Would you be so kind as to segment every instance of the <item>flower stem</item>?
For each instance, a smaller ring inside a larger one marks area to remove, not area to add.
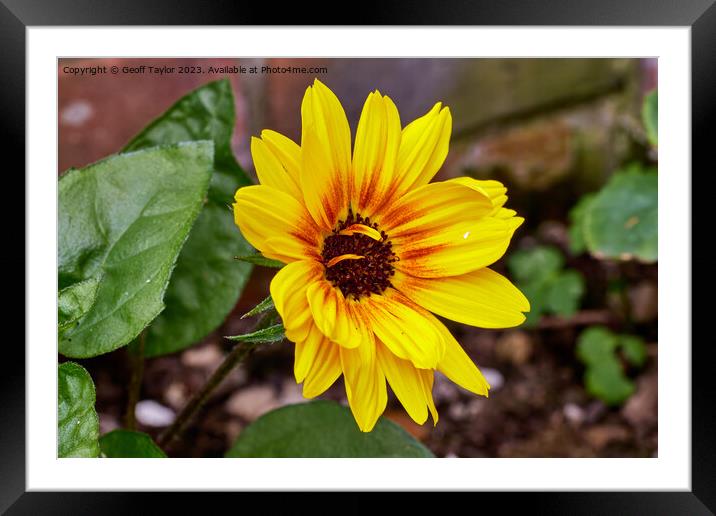
[[[162,448],[166,447],[174,438],[179,437],[184,430],[187,424],[199,410],[209,398],[214,390],[219,386],[228,375],[245,357],[257,347],[256,344],[243,342],[239,342],[229,353],[224,360],[212,374],[199,392],[193,395],[178,415],[170,427],[169,427],[158,437],[157,444]],[[268,318],[262,317],[256,325],[255,330],[261,329],[262,325],[266,323]]]
[[[128,430],[136,430],[136,423],[135,408],[139,399],[142,383],[142,379],[144,370],[145,346],[145,331],[143,331],[137,340],[130,344],[127,349],[130,359],[132,372],[130,382],[125,417],[125,425]]]

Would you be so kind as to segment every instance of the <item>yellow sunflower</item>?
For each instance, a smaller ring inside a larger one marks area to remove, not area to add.
[[[516,228],[525,220],[504,206],[506,189],[501,183],[464,177],[429,184],[447,156],[452,124],[450,110],[438,103],[426,114],[402,128],[396,104],[376,90],[367,96],[358,125],[353,152],[348,121],[337,96],[317,79],[307,89],[301,106],[302,126],[301,145],[269,129],[251,141],[251,151],[260,184],[239,189],[235,195],[234,220],[248,241],[266,257],[287,263],[271,281],[270,291],[285,328],[287,338],[295,343],[295,376],[306,398],[318,397],[343,374],[349,406],[361,431],[370,432],[387,405],[386,379],[411,418],[422,425],[430,413],[435,424],[439,418],[431,394],[435,369],[474,394],[488,396],[489,384],[446,327],[430,312],[462,323],[485,328],[506,328],[522,323],[530,306],[524,295],[507,279],[487,267],[503,255]]]

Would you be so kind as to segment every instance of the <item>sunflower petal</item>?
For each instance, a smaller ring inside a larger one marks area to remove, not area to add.
[[[276,255],[281,255],[290,257],[300,260],[305,260],[309,259],[318,260],[320,259],[319,249],[317,245],[308,245],[304,240],[290,236],[276,236],[268,238],[263,242],[263,254],[268,257]]]
[[[374,339],[372,332],[366,318],[361,312],[362,308],[359,301],[344,298],[343,301],[346,317],[337,322],[333,340],[348,348],[354,348],[367,343],[371,343]]]
[[[338,219],[339,214],[347,204],[347,195],[351,162],[351,142],[350,130],[343,108],[335,95],[319,81],[315,80],[313,86],[308,88],[305,94],[301,108],[302,118],[302,139],[301,143],[302,165],[301,186],[307,208],[316,222],[323,230],[331,230]]]
[[[397,194],[399,195],[415,187],[427,184],[435,175],[443,163],[447,155],[452,127],[452,118],[448,108],[442,108],[442,103],[437,103],[427,114],[410,123],[403,129],[397,163],[397,175],[399,179],[399,184]]]
[[[434,374],[433,370],[425,369],[417,369],[418,372],[421,378],[423,388],[429,411],[433,420],[433,425],[435,426],[439,420],[439,416],[432,395],[432,389],[434,381]]]
[[[436,277],[460,275],[492,264],[504,254],[515,230],[524,220],[519,217],[500,218],[489,215],[496,210],[486,192],[454,182],[439,182],[422,186],[405,195],[392,209],[381,218],[380,223],[392,241],[394,250],[399,259],[395,267],[411,275],[423,277]]]
[[[287,193],[266,185],[254,185],[241,188],[236,192],[233,208],[235,222],[247,240],[267,257],[285,262],[300,260],[317,251],[317,233],[316,227],[301,204]],[[291,244],[286,250],[269,248],[266,243],[271,238],[283,238],[291,240]]]
[[[515,222],[521,218],[516,216],[516,211],[509,209],[500,207],[495,210],[493,217],[500,219],[514,219]]]
[[[389,289],[382,295],[372,296],[361,303],[364,313],[370,318],[375,335],[382,341],[391,352],[400,358],[410,361],[415,367],[432,369],[436,367],[444,351],[443,339],[435,329],[429,318],[430,314],[401,294],[393,289]]]
[[[313,318],[306,296],[306,292],[310,285],[319,280],[321,273],[321,265],[314,261],[306,260],[291,263],[279,270],[272,280],[270,286],[270,292],[276,308],[283,321],[287,338],[296,343],[301,342],[307,338],[313,323]]]
[[[350,169],[351,159],[351,132],[345,112],[337,96],[325,85],[319,80],[315,78],[312,90],[313,94],[312,109],[308,122],[316,127],[317,134],[322,143],[329,149],[332,163],[337,170],[347,174]]]
[[[311,312],[306,293],[309,287],[320,279],[322,272],[322,265],[313,261],[302,261],[288,264],[275,275],[271,283],[270,290],[276,308],[283,320],[287,338],[296,343],[294,369],[297,383],[304,382],[304,397],[314,397],[321,393],[332,384],[339,375],[341,370],[336,344],[330,342],[316,325]]]
[[[384,374],[378,363],[375,342],[361,344],[359,348],[350,349],[339,346],[340,358],[345,381],[346,392],[350,407],[356,421],[361,431],[370,433],[387,404],[387,391]]]
[[[290,195],[301,202],[303,198],[299,185],[295,180],[293,176],[288,173],[284,165],[277,155],[272,152],[271,147],[259,138],[251,137],[251,153],[258,178],[260,183],[277,189]]]
[[[319,330],[331,340],[343,346],[350,348],[358,347],[364,339],[368,332],[361,328],[362,320],[354,317],[353,301],[345,299],[341,291],[322,278],[308,287],[306,295],[313,319]]]
[[[294,373],[297,383],[303,382],[314,364],[319,347],[326,338],[315,325],[311,325],[309,332],[304,340],[296,343],[294,365]]]
[[[450,179],[446,182],[452,182],[472,188],[488,196],[493,204],[493,210],[492,215],[495,215],[506,202],[508,198],[506,194],[507,189],[501,182],[494,180],[480,180],[464,176],[461,177]]]
[[[489,214],[493,209],[493,205],[487,194],[454,182],[437,182],[419,187],[405,195],[380,217],[381,229],[388,233],[391,239],[400,238],[407,240],[438,231],[458,221],[468,219],[472,221],[477,220]]]
[[[431,279],[410,276],[397,271],[393,281],[394,286],[409,298],[424,308],[439,315],[458,322],[484,328],[507,328],[517,326],[525,320],[524,312],[528,312],[530,308],[529,300],[508,279],[488,268],[483,268],[463,275]]]
[[[377,241],[381,241],[382,237],[381,233],[376,230],[375,228],[367,226],[364,224],[352,224],[352,225],[338,232],[338,234],[343,235],[351,236],[355,234],[361,234],[369,237]]]
[[[464,185],[479,191],[487,195],[492,200],[494,205],[500,204],[501,199],[505,196],[507,189],[501,182],[494,180],[480,180],[465,176],[448,179],[447,182],[452,182]]]
[[[328,338],[323,338],[315,352],[313,363],[305,378],[303,385],[303,396],[306,398],[313,398],[321,394],[332,385],[341,374],[340,346],[332,342]]]
[[[460,386],[469,391],[479,395],[488,396],[489,384],[474,362],[470,358],[444,325],[435,317],[431,316],[433,322],[436,328],[440,331],[445,343],[445,352],[438,365],[437,369],[455,383]]]
[[[401,137],[401,128],[399,115],[396,107],[390,99],[376,91],[368,95],[358,124],[352,166],[352,177],[351,200],[354,207],[365,216],[372,216],[376,207],[388,199],[390,190],[395,187],[395,168]]]
[[[464,221],[454,223],[437,234],[425,236],[414,241],[394,239],[396,253],[399,258],[396,268],[409,274],[427,278],[435,278],[465,274],[492,264],[504,255],[515,229],[520,225],[523,219],[516,217],[506,220],[493,217],[485,217],[475,222]]]
[[[308,371],[313,364],[313,358],[315,354],[315,350],[312,350],[310,345],[311,341],[304,341],[295,343],[294,356],[294,375],[297,383],[302,383],[308,373]]]
[[[412,419],[421,426],[427,420],[428,412],[426,395],[421,372],[427,370],[418,370],[408,361],[397,358],[383,343],[377,342],[377,354],[378,362],[387,380],[396,396]]]
[[[330,231],[338,220],[347,198],[346,189],[340,174],[336,173],[328,159],[325,149],[313,131],[305,129],[302,145],[302,166],[307,172],[301,176],[301,186],[306,207],[319,228],[325,232]]]
[[[291,139],[277,132],[270,130],[263,130],[261,133],[261,139],[269,150],[276,156],[281,163],[290,179],[295,185],[300,193],[301,161],[301,148]]]

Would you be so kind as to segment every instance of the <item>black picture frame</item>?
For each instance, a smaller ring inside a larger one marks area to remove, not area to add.
[[[377,6],[364,5],[354,10],[354,19],[347,19],[343,13],[329,24],[453,25],[687,26],[691,28],[692,117],[692,145],[693,169],[700,165],[705,170],[716,114],[716,0],[501,0],[447,3],[435,0],[417,4],[406,1]],[[26,199],[27,192],[17,170],[25,170],[25,71],[26,27],[50,25],[212,25],[295,24],[302,19],[314,25],[317,19],[299,15],[303,9],[301,3],[276,10],[274,4],[218,1],[212,3],[178,0],[123,2],[104,0],[0,0],[0,61],[3,78],[0,96],[3,153],[16,156],[14,171],[5,170],[19,182],[23,194],[12,197]],[[560,514],[714,514],[716,510],[716,448],[714,444],[716,383],[712,381],[713,343],[707,338],[698,340],[693,332],[692,361],[692,490],[688,492],[476,493],[468,495],[482,505],[487,499],[508,512],[528,504],[531,513]],[[3,422],[0,426],[0,511],[9,514],[125,514],[160,497],[164,512],[176,506],[189,510],[185,494],[111,493],[25,493],[25,351],[7,337],[5,353],[13,354],[3,366],[0,392]],[[26,276],[32,273],[25,265],[24,227],[17,224],[18,207],[6,202],[2,206],[6,232],[18,242],[2,259],[8,270],[19,270],[22,261]],[[693,242],[703,247],[713,233],[706,229],[710,216],[704,208],[709,203],[692,200]],[[692,322],[707,318],[708,303],[699,304],[692,297]],[[692,254],[692,262],[708,279],[707,254]],[[212,494],[211,507],[218,507],[243,494]],[[362,497],[360,502],[342,501],[343,509],[371,506]],[[701,290],[707,288],[708,282],[699,282]]]

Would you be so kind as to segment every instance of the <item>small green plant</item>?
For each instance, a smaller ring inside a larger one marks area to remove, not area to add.
[[[575,255],[587,251],[598,258],[627,260],[636,259],[646,262],[653,262],[657,260],[658,237],[658,179],[656,167],[643,165],[639,163],[632,163],[617,170],[607,183],[600,191],[584,195],[569,213],[570,225],[570,249]],[[642,118],[646,134],[651,145],[656,146],[657,139],[658,106],[657,91],[655,90],[646,96],[642,109]]]
[[[584,381],[587,392],[610,406],[620,405],[631,396],[634,390],[634,384],[625,373],[620,356],[629,364],[635,367],[642,367],[646,359],[646,348],[642,339],[632,335],[618,335],[603,326],[594,326],[588,328],[581,333],[578,339],[576,353],[580,361],[584,363],[585,369]]]
[[[538,246],[531,249],[518,251],[512,254],[508,261],[508,267],[520,288],[530,301],[531,310],[527,315],[525,326],[534,326],[543,314],[554,314],[568,317],[576,313],[585,290],[585,282],[580,272],[570,269],[564,269],[564,259],[562,253],[556,248],[552,246]]]
[[[595,194],[586,194],[574,207],[570,213],[570,247],[572,252],[580,253],[586,250],[598,258],[603,258],[627,260],[635,258],[645,262],[653,262],[657,260],[658,237],[658,179],[656,169],[638,164],[632,164],[617,171],[603,188]]]

